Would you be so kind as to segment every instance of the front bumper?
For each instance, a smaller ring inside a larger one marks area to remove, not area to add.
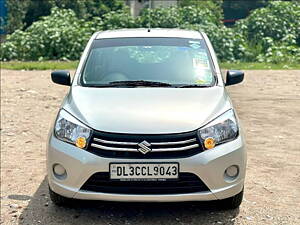
[[[52,190],[58,194],[70,198],[94,200],[120,201],[165,202],[188,201],[205,201],[223,199],[234,196],[242,190],[244,184],[246,161],[246,155],[243,137],[241,136],[231,142],[218,146],[211,150],[208,150],[187,158],[169,159],[139,159],[140,162],[178,162],[180,165],[180,172],[188,172],[197,175],[206,185],[210,191],[206,191],[186,194],[140,195],[134,194],[116,194],[85,191],[80,190],[83,184],[87,181],[89,177],[98,172],[109,172],[109,163],[116,162],[128,163],[133,162],[137,162],[137,159],[103,158],[64,142],[60,141],[51,134],[47,146],[47,169],[49,185]],[[224,172],[230,165],[237,165],[239,168],[239,175],[233,180],[225,179]],[[67,172],[67,179],[58,179],[53,173],[53,165],[57,163],[63,165]]]

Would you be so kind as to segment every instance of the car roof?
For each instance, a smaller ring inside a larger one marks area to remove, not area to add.
[[[113,38],[140,37],[160,37],[181,38],[202,39],[202,36],[200,32],[196,31],[177,29],[169,29],[155,28],[151,28],[149,33],[148,28],[140,28],[138,29],[128,29],[110,30],[99,32],[95,39]]]

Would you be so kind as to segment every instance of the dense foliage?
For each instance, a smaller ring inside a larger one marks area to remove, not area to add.
[[[25,31],[17,30],[12,35],[8,35],[6,42],[1,46],[1,58],[8,60],[12,59],[25,60],[63,59],[78,59],[83,49],[83,48],[91,34],[97,30],[101,29],[102,22],[100,18],[96,18],[88,22],[87,22],[82,19],[78,19],[72,10],[53,8],[51,15],[43,18],[41,20],[34,23]]]
[[[158,8],[150,10],[150,17],[149,14],[149,9],[145,9],[141,14],[141,15],[137,20],[139,24],[143,27],[147,27],[150,20],[151,27],[156,28],[160,27],[161,28],[176,28],[181,27],[187,25],[195,24],[200,25],[221,25],[221,18],[222,20],[221,14],[215,13],[211,9],[204,7],[200,7],[186,6],[184,7]]]
[[[220,13],[216,13],[211,6],[204,7],[203,5],[152,9],[149,13],[147,9],[142,12],[141,16],[135,18],[131,17],[127,8],[123,8],[115,11],[111,11],[99,17],[93,17],[89,20],[77,17],[74,11],[66,9],[52,8],[51,15],[44,17],[39,21],[35,22],[28,28],[24,31],[19,30],[15,31],[12,35],[8,35],[6,42],[2,44],[0,58],[2,60],[30,60],[63,59],[71,60],[78,59],[87,41],[93,32],[97,30],[102,30],[122,28],[129,28],[148,27],[150,17],[152,27],[177,28],[191,29],[205,31],[209,37],[221,61],[245,61],[272,62],[276,63],[285,62],[300,62],[300,4],[296,2],[283,2],[277,1],[268,3],[267,7],[254,10],[249,17],[237,23],[235,27],[229,28],[225,27],[221,22],[222,17]]]
[[[253,10],[258,8],[265,7],[268,3],[268,1],[273,1],[271,0],[243,0],[235,1],[237,0],[224,0],[222,6],[224,15],[224,19],[239,19],[246,18],[249,14],[249,12]]]
[[[8,11],[8,17],[5,19],[7,20],[6,24],[1,24],[7,33],[11,33],[13,32],[17,29],[21,29],[24,27],[24,23],[23,21],[25,17],[26,13],[26,10],[23,9],[26,9],[28,7],[29,3],[27,0],[7,0],[6,4]],[[1,21],[4,21],[4,18],[1,18]]]
[[[6,0],[6,4],[8,11],[7,25],[4,27],[8,35],[18,29],[28,28],[32,23],[40,19],[40,17],[49,15],[51,11],[51,8],[56,7],[64,9],[72,9],[75,13],[78,18],[83,19],[91,19],[96,16],[97,17],[101,17],[108,12],[113,11],[119,10],[123,8],[125,4],[123,0]]]
[[[299,2],[285,2],[275,1],[269,3],[267,7],[255,10],[250,16],[245,19],[238,22],[235,28],[236,31],[241,32],[247,41],[248,49],[247,47],[249,60],[257,60],[261,62],[265,61],[267,62],[300,61],[300,6]]]

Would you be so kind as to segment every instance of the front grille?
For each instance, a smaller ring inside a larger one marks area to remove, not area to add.
[[[96,173],[89,178],[81,188],[81,190],[85,191],[100,192],[104,193],[125,194],[179,194],[209,191],[208,187],[203,183],[199,177],[194,174],[190,173],[179,173],[179,179],[175,180],[157,181],[120,181],[110,180],[108,172],[100,172]]]
[[[94,131],[89,144],[87,151],[92,153],[103,157],[114,158],[134,158],[139,159],[148,158],[179,158],[188,157],[204,151],[198,139],[196,132],[192,132],[176,134],[146,135],[123,134],[119,134],[95,131]],[[139,145],[141,142],[145,141],[151,145],[147,146],[152,150],[145,154],[144,154],[138,150],[140,148]]]

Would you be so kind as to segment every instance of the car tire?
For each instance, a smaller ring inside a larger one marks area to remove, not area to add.
[[[73,201],[74,203],[74,200],[60,195],[51,190],[50,186],[49,188],[49,192],[50,198],[53,203],[58,206],[70,206]]]
[[[243,199],[244,187],[241,192],[236,195],[226,199],[220,200],[221,202],[221,207],[224,209],[235,209],[239,207],[242,202]]]

